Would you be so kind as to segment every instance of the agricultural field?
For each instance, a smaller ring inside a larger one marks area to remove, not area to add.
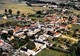
[[[44,7],[30,7],[25,4],[0,4],[0,14],[3,14],[4,13],[4,9],[12,9],[13,10],[13,14],[16,14],[17,11],[20,11],[22,15],[23,12],[25,15],[27,15],[27,13],[35,14],[35,11],[43,10],[43,9],[49,9],[45,7],[45,8]],[[34,10],[36,10],[34,11]]]
[[[77,15],[80,15],[80,11],[76,10],[70,10]]]

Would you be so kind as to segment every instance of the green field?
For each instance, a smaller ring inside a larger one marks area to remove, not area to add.
[[[64,56],[68,54],[64,53],[58,51],[52,50],[45,48],[47,49],[42,50],[41,52],[36,55],[37,56]]]
[[[46,19],[44,18],[35,17],[31,17],[29,18],[41,21],[46,21]]]
[[[78,29],[80,30],[80,25],[74,24],[72,24],[72,28],[73,30]]]

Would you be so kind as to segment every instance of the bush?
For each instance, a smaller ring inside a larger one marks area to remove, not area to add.
[[[27,48],[32,50],[33,49],[36,47],[35,43],[31,41],[29,41],[27,47],[26,45]]]
[[[4,33],[2,35],[1,33],[1,38],[7,40],[7,38],[8,34]]]
[[[54,47],[58,46],[56,45],[58,44],[53,44]]]

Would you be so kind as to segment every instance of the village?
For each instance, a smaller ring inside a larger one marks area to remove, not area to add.
[[[50,7],[49,5],[50,10],[44,9],[41,11],[37,11],[35,12],[37,13],[33,14],[28,13],[27,17],[24,13],[20,15],[20,11],[16,11],[17,15],[13,15],[12,12],[13,12],[10,8],[9,10],[7,9],[4,10],[4,14],[2,15],[0,15],[0,49],[4,51],[2,54],[10,55],[13,56],[17,56],[15,55],[19,56],[23,54],[26,56],[35,56],[42,51],[47,48],[48,49],[57,50],[63,52],[69,53],[70,52],[73,45],[74,44],[79,42],[80,38],[80,18],[77,16],[72,12],[65,8],[59,8],[55,5],[56,6],[52,6]],[[48,4],[45,6],[42,7],[46,7]],[[51,8],[55,7],[54,8],[54,9]],[[35,11],[34,8],[33,10]]]

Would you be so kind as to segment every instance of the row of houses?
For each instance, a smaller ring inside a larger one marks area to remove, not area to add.
[[[3,33],[8,33],[9,30],[12,30],[13,31],[13,35],[12,36],[8,36],[7,40],[8,39],[10,41],[16,38],[13,36],[16,36],[20,38],[20,39],[24,38],[23,39],[27,37],[24,35],[26,31],[26,34],[29,36],[35,35],[34,44],[35,42],[36,48],[37,49],[32,50],[24,48],[21,48],[20,52],[24,53],[28,55],[35,55],[41,51],[42,49],[46,48],[46,45],[49,45],[49,42],[44,40],[47,40],[45,39],[52,38],[56,38],[62,35],[61,34],[61,33],[56,31],[61,30],[61,32],[67,32],[69,27],[71,26],[70,23],[74,23],[75,24],[80,22],[78,22],[79,20],[80,19],[75,16],[73,16],[73,20],[69,21],[69,17],[66,15],[62,14],[60,15],[53,15],[52,17],[48,17],[46,14],[46,17],[44,19],[48,20],[45,22],[41,22],[38,20],[39,21],[35,20],[32,20],[28,18],[27,17],[23,18],[16,18],[17,21],[26,21],[24,20],[29,21],[30,20],[30,26],[21,27],[19,26],[13,26],[15,27],[10,26],[9,29],[6,30],[4,29],[0,31],[1,35]],[[41,30],[42,34],[39,33],[39,35],[38,33],[39,31],[40,33]],[[64,24],[65,23],[67,24]]]

